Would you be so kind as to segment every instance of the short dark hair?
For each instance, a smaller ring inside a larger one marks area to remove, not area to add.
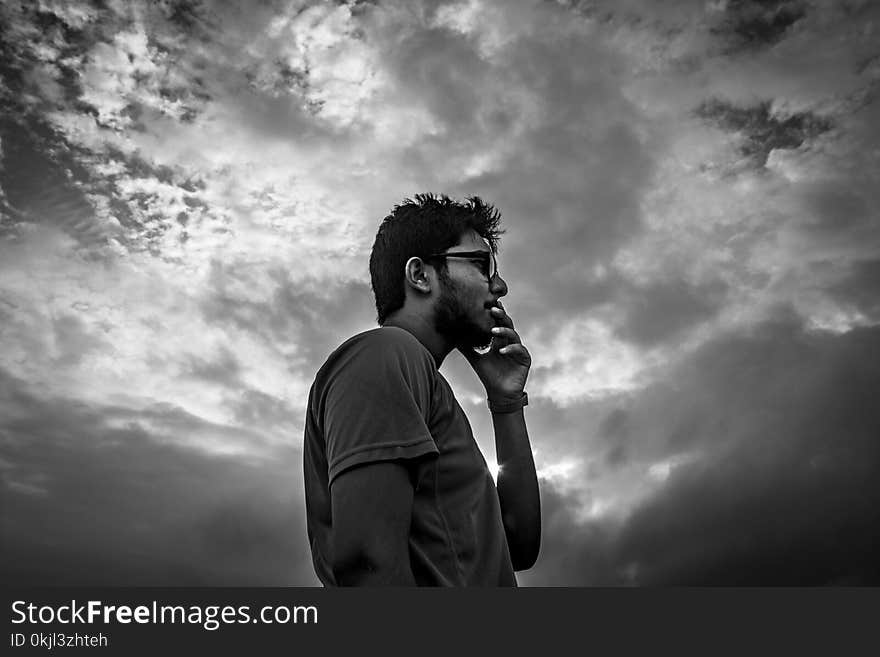
[[[498,240],[503,232],[500,228],[501,215],[497,209],[476,196],[469,197],[463,202],[456,201],[445,195],[419,194],[412,199],[407,199],[393,208],[392,212],[383,219],[374,242],[369,263],[372,288],[376,302],[378,323],[382,325],[390,314],[403,306],[405,301],[404,268],[408,259],[415,256],[424,258],[433,253],[441,252],[458,243],[465,231],[472,229],[487,241],[493,253],[497,253]],[[446,261],[437,260],[441,276],[445,271]]]

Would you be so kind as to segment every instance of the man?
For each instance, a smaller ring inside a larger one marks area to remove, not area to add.
[[[310,393],[305,432],[304,469],[308,530],[315,569],[324,585],[516,586],[514,571],[530,568],[537,559],[540,542],[540,504],[535,468],[523,412],[527,399],[524,388],[532,359],[499,300],[509,289],[496,268],[500,214],[475,196],[461,203],[444,196],[420,195],[397,206],[382,222],[372,249],[370,271],[380,327],[352,337],[333,352],[317,374]],[[454,348],[465,356],[484,385],[493,420],[498,464],[497,488],[465,417],[439,367]]]

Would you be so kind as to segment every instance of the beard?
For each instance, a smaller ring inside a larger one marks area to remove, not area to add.
[[[471,318],[460,300],[461,296],[458,287],[451,281],[441,274],[441,293],[436,305],[434,315],[434,329],[448,340],[456,347],[464,349],[485,349],[489,347],[492,339],[491,332],[482,327]]]

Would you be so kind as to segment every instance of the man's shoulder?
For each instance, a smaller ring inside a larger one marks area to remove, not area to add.
[[[351,337],[340,345],[331,356],[344,351],[355,349],[369,350],[369,353],[381,353],[390,351],[409,351],[420,354],[429,355],[428,351],[414,335],[402,328],[387,326],[381,326],[363,332]]]
[[[377,367],[383,363],[397,360],[423,362],[428,366],[433,365],[433,360],[428,351],[414,335],[404,329],[389,326],[370,329],[349,338],[332,352],[318,373],[318,378],[322,378],[344,367],[348,368],[359,366],[368,368]]]

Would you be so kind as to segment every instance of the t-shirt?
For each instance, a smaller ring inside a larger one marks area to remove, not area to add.
[[[354,336],[333,352],[319,371],[311,388],[305,425],[304,472],[308,532],[316,574],[325,585],[335,585],[330,559],[333,528],[330,491],[334,479],[347,469],[369,463],[393,460],[405,461],[414,474],[414,495],[409,542],[410,565],[417,584],[433,586],[517,586],[503,527],[497,489],[465,415],[445,378],[440,374],[429,351],[408,331],[395,327],[381,327]]]

